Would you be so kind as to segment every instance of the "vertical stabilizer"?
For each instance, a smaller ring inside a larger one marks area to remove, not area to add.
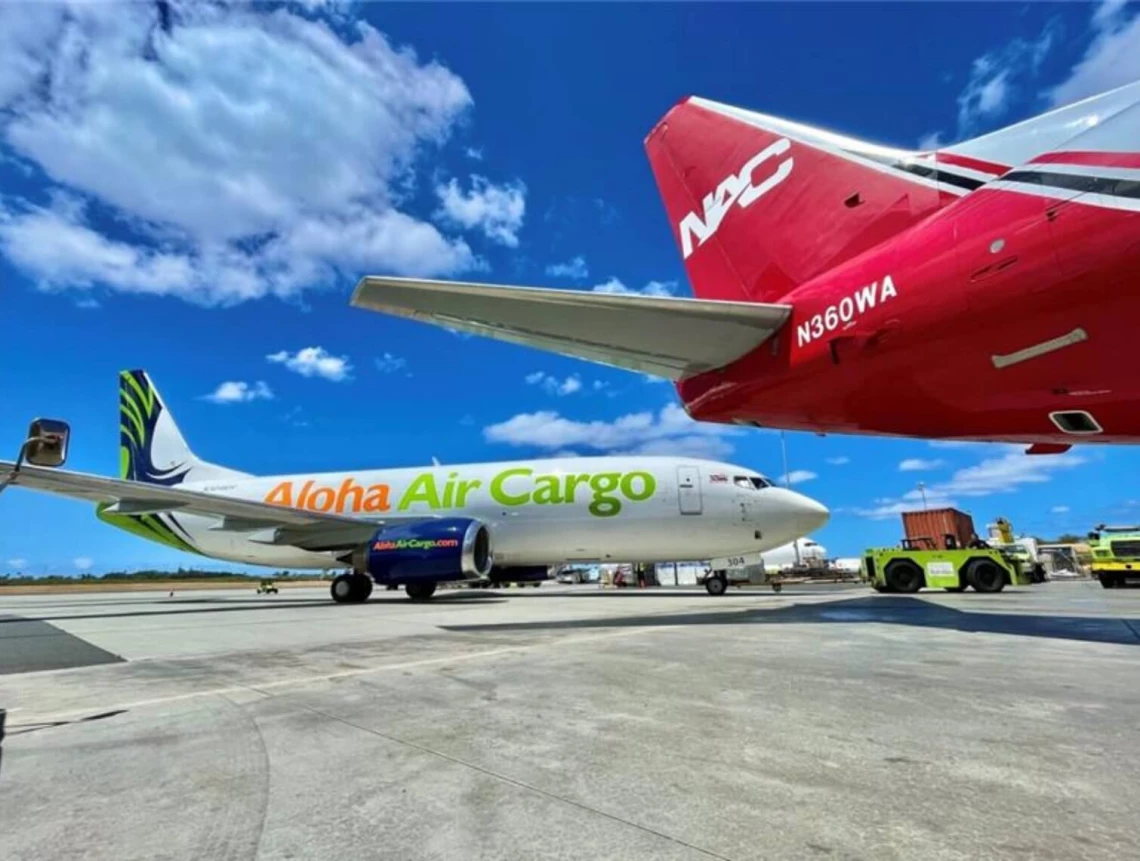
[[[892,237],[966,192],[957,177],[942,177],[932,156],[884,147],[774,117],[693,97],[674,106],[645,140],[646,151],[696,297],[703,299],[776,303],[798,285]]]
[[[203,461],[193,454],[145,370],[132,370],[120,372],[120,477],[136,481],[172,486],[185,482],[244,477],[248,475]]]

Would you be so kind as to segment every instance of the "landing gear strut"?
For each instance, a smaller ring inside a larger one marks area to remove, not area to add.
[[[355,572],[351,574],[341,574],[334,579],[330,587],[330,594],[335,603],[359,603],[367,600],[372,591],[373,585],[371,578],[361,572]]]

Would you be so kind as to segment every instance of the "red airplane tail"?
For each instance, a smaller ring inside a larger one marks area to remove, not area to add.
[[[810,278],[892,237],[968,190],[929,156],[882,147],[750,111],[691,97],[672,108],[645,140],[647,153],[696,297],[703,299],[773,303]]]

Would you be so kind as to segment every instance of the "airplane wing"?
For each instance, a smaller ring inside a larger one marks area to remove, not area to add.
[[[312,551],[346,549],[368,540],[385,525],[423,520],[422,516],[368,519],[341,514],[310,511],[184,489],[25,464],[13,474],[14,462],[0,460],[0,478],[11,476],[11,485],[108,505],[107,514],[140,515],[174,512],[221,518],[219,529],[265,534],[249,537],[262,543],[295,546]]]
[[[674,380],[726,365],[753,350],[782,326],[792,306],[492,285],[486,284],[368,276],[359,282],[350,301],[353,306],[559,353]]]

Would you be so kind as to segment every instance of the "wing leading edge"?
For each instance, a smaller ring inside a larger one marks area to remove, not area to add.
[[[359,281],[350,303],[356,307],[389,314],[675,380],[727,365],[764,343],[786,321],[792,306],[592,292],[369,276]]]

